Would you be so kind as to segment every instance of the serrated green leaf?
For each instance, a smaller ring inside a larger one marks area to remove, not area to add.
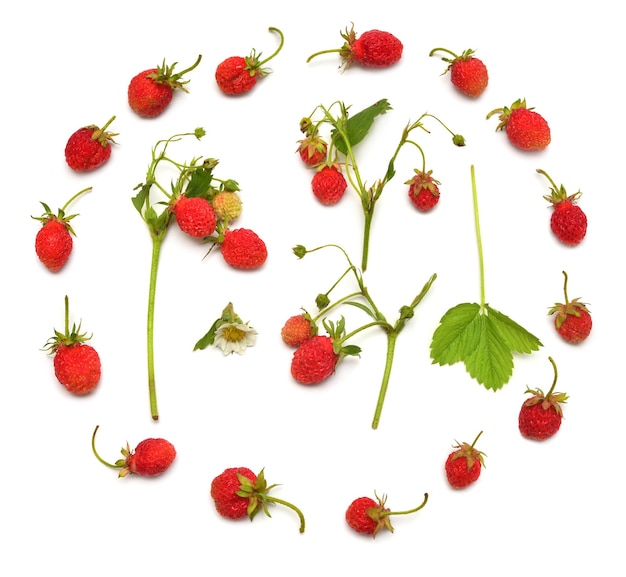
[[[481,338],[480,313],[480,306],[475,303],[462,303],[448,310],[440,320],[440,324],[434,333],[431,345],[431,358],[433,362],[442,365],[450,365],[463,360],[473,352],[478,346]]]
[[[185,196],[190,197],[205,197],[210,188],[212,180],[212,169],[202,167],[194,170],[187,185],[185,192]]]
[[[503,340],[511,350],[520,353],[530,354],[531,352],[539,350],[539,347],[543,346],[539,339],[510,318],[502,313],[486,305],[485,307],[489,317],[493,323],[495,328]]]
[[[389,103],[386,99],[382,99],[367,108],[348,118],[345,127],[346,135],[351,147],[353,147],[362,141],[368,133],[376,117],[387,112],[391,107]],[[344,154],[348,154],[348,147],[342,135],[335,129],[331,132],[331,136],[337,149]]]

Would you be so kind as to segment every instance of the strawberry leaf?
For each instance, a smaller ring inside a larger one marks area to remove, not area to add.
[[[345,130],[347,138],[351,147],[353,147],[364,139],[371,127],[376,117],[387,112],[391,107],[389,103],[386,99],[381,99],[376,103],[348,118],[345,126]],[[344,154],[348,154],[348,147],[342,135],[338,133],[337,129],[333,129],[331,136],[337,149]]]
[[[191,175],[184,194],[189,198],[194,197],[202,197],[207,198],[210,189],[213,176],[212,175],[212,169],[202,167],[194,170]]]

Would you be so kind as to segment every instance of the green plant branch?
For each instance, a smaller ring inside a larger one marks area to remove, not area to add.
[[[480,226],[479,211],[474,165],[471,165],[471,175],[474,215],[479,260],[480,278],[480,310],[484,313],[486,304],[485,291],[485,280],[484,263],[482,239]]]

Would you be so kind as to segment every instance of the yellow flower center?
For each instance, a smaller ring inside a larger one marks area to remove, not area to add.
[[[239,342],[245,339],[246,332],[243,330],[231,325],[224,328],[222,332],[223,338],[228,342]]]

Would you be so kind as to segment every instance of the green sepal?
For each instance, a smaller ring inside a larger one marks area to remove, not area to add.
[[[224,322],[220,317],[213,324],[210,328],[208,332],[196,343],[193,350],[203,350],[210,345],[214,345],[215,334],[220,325]]]

